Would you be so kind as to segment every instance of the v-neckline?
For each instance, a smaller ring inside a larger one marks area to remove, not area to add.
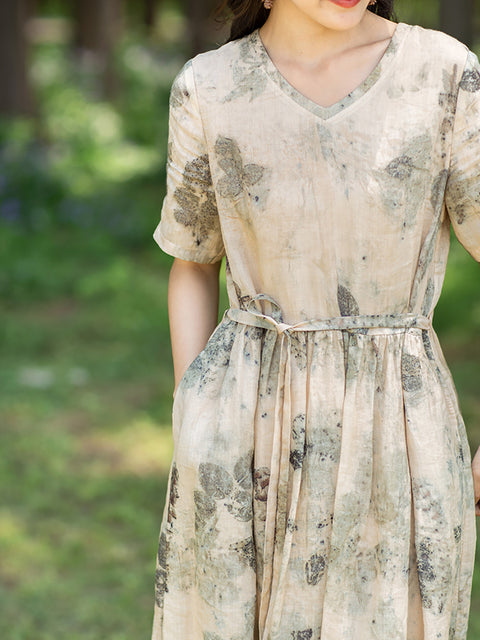
[[[291,98],[303,107],[324,120],[328,120],[337,114],[346,110],[370,91],[384,75],[398,52],[400,43],[403,42],[403,37],[409,29],[410,25],[399,21],[384,52],[374,68],[363,81],[343,98],[327,107],[320,105],[302,93],[287,81],[274,64],[265,47],[257,27],[250,35],[250,41],[263,69],[274,82]]]

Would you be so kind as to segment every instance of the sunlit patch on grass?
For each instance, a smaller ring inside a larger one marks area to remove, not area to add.
[[[170,427],[156,424],[147,416],[138,416],[128,424],[120,427],[115,431],[107,433],[98,431],[89,433],[78,439],[78,449],[77,462],[88,475],[99,475],[132,474],[140,476],[153,475],[163,475],[168,472],[173,452],[173,442]]]
[[[48,546],[36,536],[22,520],[20,516],[3,507],[0,511],[0,556],[2,560],[0,564],[0,580],[5,584],[12,586],[24,581],[26,576],[30,575],[37,569],[50,563],[55,550]]]

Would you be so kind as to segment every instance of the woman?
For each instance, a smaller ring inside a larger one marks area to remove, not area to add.
[[[173,406],[174,451],[159,541],[153,640],[466,640],[475,546],[475,503],[480,497],[480,451],[472,460],[455,387],[431,323],[443,282],[451,228],[474,259],[480,262],[480,65],[476,56],[457,40],[440,32],[393,21],[390,0],[264,0],[231,0],[225,3],[235,12],[229,41],[187,61],[173,82],[170,99],[167,190],[155,239],[164,251],[175,257],[169,283],[169,313],[176,383]],[[230,307],[217,326],[219,267],[224,254]]]

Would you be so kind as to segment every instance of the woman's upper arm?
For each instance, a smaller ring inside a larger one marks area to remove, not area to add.
[[[209,263],[200,263],[196,261],[191,261],[185,260],[175,257],[172,265],[172,269],[174,268],[187,269],[191,269],[202,272],[206,274],[218,275],[221,267],[222,261],[222,257],[217,261]]]

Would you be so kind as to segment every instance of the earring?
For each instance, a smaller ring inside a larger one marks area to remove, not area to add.
[[[271,9],[273,5],[273,0],[264,0],[263,2],[265,9]]]

